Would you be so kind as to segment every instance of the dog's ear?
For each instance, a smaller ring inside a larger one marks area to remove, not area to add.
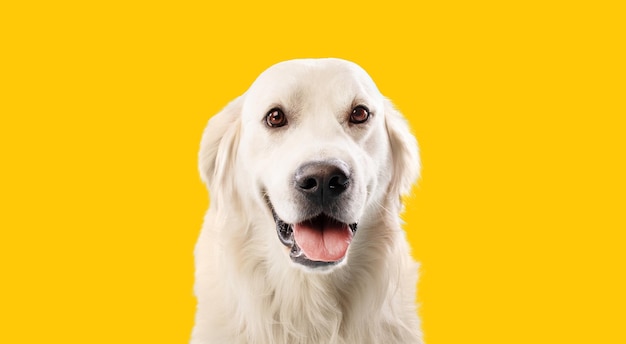
[[[225,178],[233,169],[239,141],[239,136],[241,121],[241,111],[244,96],[240,96],[228,104],[222,111],[215,115],[210,119],[202,137],[199,155],[199,167],[202,180],[205,182],[209,190],[216,190],[215,185],[221,185],[222,190],[227,183]]]
[[[385,121],[391,147],[391,151],[393,164],[393,172],[390,190],[393,194],[401,196],[409,194],[412,186],[419,176],[421,166],[418,151],[417,141],[411,132],[408,123],[402,114],[394,108],[393,104],[387,99],[385,99]]]

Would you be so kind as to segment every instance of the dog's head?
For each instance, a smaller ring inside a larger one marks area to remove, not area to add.
[[[239,206],[242,215],[263,216],[274,221],[271,230],[276,232],[276,241],[287,247],[286,254],[294,262],[312,269],[325,270],[346,261],[349,247],[363,221],[372,221],[372,214],[379,214],[382,206],[397,213],[400,196],[408,192],[419,173],[419,161],[416,142],[405,120],[381,94],[367,73],[354,63],[338,59],[294,60],[274,65],[260,75],[247,92],[228,105],[223,111],[212,118],[204,134],[200,154],[200,172],[211,193],[211,207]]]

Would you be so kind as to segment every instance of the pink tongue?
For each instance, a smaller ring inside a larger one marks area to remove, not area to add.
[[[294,225],[294,235],[296,243],[308,258],[315,261],[331,262],[339,260],[345,256],[349,245],[352,239],[352,233],[347,224],[340,223],[332,220],[322,215],[312,220],[299,223]]]

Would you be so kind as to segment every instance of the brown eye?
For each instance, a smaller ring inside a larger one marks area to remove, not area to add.
[[[287,124],[287,119],[285,115],[281,109],[275,108],[271,110],[267,113],[266,120],[267,125],[273,128],[275,128],[283,126]]]
[[[366,122],[369,118],[370,117],[370,113],[368,109],[366,107],[359,105],[354,108],[350,116],[350,122],[353,123],[358,124]]]

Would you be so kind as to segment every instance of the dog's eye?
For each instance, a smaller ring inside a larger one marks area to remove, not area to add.
[[[365,107],[361,105],[354,107],[350,116],[350,122],[353,123],[358,124],[366,122],[369,118],[370,114],[369,110]]]
[[[275,128],[283,126],[287,124],[287,119],[285,115],[281,109],[275,108],[271,110],[270,110],[266,116],[266,122],[269,127]]]

